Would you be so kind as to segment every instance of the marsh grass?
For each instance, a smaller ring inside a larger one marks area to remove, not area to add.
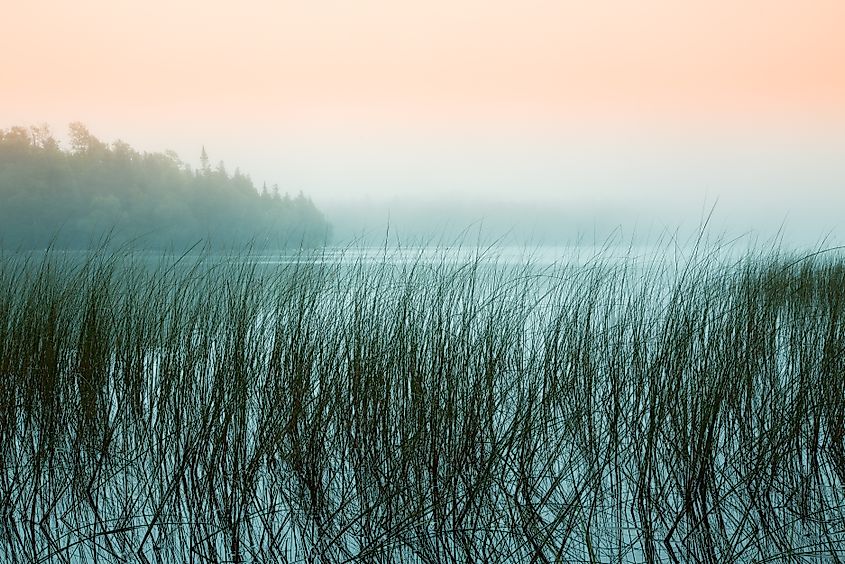
[[[9,562],[345,562],[488,562],[841,561],[845,553],[845,263],[833,253],[794,258],[776,250],[734,258],[702,245],[683,258],[596,255],[591,260],[551,265],[499,261],[493,247],[456,262],[448,258],[408,260],[326,260],[306,255],[268,265],[244,255],[151,256],[123,251],[2,255],[0,259],[0,559]]]

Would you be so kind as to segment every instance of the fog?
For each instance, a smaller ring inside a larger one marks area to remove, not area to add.
[[[201,170],[200,154],[205,147],[212,165],[224,160],[228,169],[246,174],[256,188],[278,186],[281,194],[305,194],[332,225],[331,243],[341,245],[363,240],[377,245],[386,238],[405,244],[463,239],[514,244],[568,244],[603,241],[612,234],[619,240],[641,242],[673,232],[689,237],[708,216],[711,234],[767,240],[777,236],[792,246],[834,245],[842,240],[840,210],[845,208],[845,136],[833,127],[688,128],[606,127],[562,129],[429,128],[323,127],[314,124],[279,131],[231,125],[225,129],[133,128],[124,123],[92,125],[91,132],[106,142],[123,139],[142,152],[161,153],[173,149],[186,166]],[[70,147],[65,124],[55,124],[51,128],[61,146]],[[214,224],[198,228],[213,232]]]
[[[75,3],[9,2],[7,20],[15,22],[0,37],[0,49],[5,53],[0,128],[49,122],[58,133],[71,121],[82,121],[102,140],[122,139],[143,153],[173,150],[196,170],[203,145],[212,161],[249,174],[255,186],[278,184],[283,192],[309,196],[336,226],[336,242],[363,231],[382,233],[387,227],[411,237],[450,225],[462,228],[482,222],[493,233],[509,232],[518,238],[564,240],[614,229],[675,228],[698,224],[704,210],[717,203],[713,228],[770,235],[785,225],[789,241],[810,243],[839,235],[845,173],[845,43],[841,32],[845,3],[833,0],[683,3],[652,0],[640,2],[481,1],[373,2],[248,2],[236,5],[186,0],[177,4],[154,0],[143,5],[89,0]]]
[[[570,132],[489,130],[482,134],[451,131],[376,131],[372,128],[330,130],[301,128],[290,132],[242,132],[203,141],[211,152],[249,172],[256,183],[277,183],[286,191],[308,194],[333,225],[336,243],[366,234],[378,239],[388,228],[395,236],[410,239],[455,236],[468,227],[494,238],[507,234],[517,242],[563,243],[603,236],[617,228],[628,234],[695,228],[715,204],[710,229],[735,236],[748,232],[765,239],[779,233],[792,243],[809,246],[826,237],[829,242],[841,237],[840,211],[845,203],[845,136],[832,128],[748,128],[698,130],[678,128],[574,130]],[[195,160],[199,139],[186,137],[175,140],[185,161]],[[154,147],[163,147],[166,139],[149,142]]]

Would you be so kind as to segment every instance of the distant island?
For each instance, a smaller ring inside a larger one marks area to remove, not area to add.
[[[325,244],[331,228],[322,213],[301,192],[293,197],[265,184],[258,190],[249,177],[238,170],[229,175],[222,161],[212,168],[203,146],[200,169],[193,169],[171,151],[160,153],[139,152],[123,141],[105,143],[91,134],[85,125],[77,122],[69,125],[69,148],[63,148],[46,126],[14,127],[0,131],[0,246],[9,249],[35,249],[50,245],[60,248],[88,248],[107,235],[114,241],[133,241],[133,245],[143,248],[182,248],[200,242],[212,247],[237,247],[248,245],[258,248],[311,247]]]

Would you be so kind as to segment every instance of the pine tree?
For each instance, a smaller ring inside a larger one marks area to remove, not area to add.
[[[209,158],[206,151],[203,145],[200,157],[201,165],[201,169],[204,174],[210,172]]]

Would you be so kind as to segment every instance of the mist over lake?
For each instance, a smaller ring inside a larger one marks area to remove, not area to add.
[[[638,224],[638,215],[614,224],[613,215],[560,210],[538,201],[504,206],[481,202],[464,212],[448,203],[391,206],[382,225],[379,208],[346,206],[340,229],[309,197],[254,183],[248,174],[210,165],[204,148],[198,169],[171,153],[143,153],[122,142],[105,143],[76,122],[68,149],[42,125],[0,130],[0,190],[3,194],[0,258],[0,488],[6,509],[0,529],[0,554],[9,562],[234,561],[520,562],[527,561],[650,562],[792,560],[818,563],[845,557],[845,379],[845,260],[834,230],[792,238],[788,227],[740,232],[718,219],[719,201],[701,209],[696,222]],[[461,225],[462,212],[495,214]]]
[[[4,524],[3,554],[10,560],[157,559],[176,562],[195,554],[213,559],[294,561],[305,555],[330,561],[362,558],[389,561],[477,560],[522,561],[537,557],[570,561],[608,560],[624,553],[624,561],[713,560],[754,561],[787,550],[807,562],[842,556],[842,367],[842,252],[791,253],[695,245],[676,247],[670,243],[661,249],[588,248],[352,248],[266,254],[164,254],[130,251],[4,253],[0,363],[3,377],[3,496],[16,501]]]
[[[845,36],[842,0],[668,2],[510,0],[165,2],[29,1],[4,5],[0,68],[0,562],[45,564],[291,563],[824,563],[845,561]]]

